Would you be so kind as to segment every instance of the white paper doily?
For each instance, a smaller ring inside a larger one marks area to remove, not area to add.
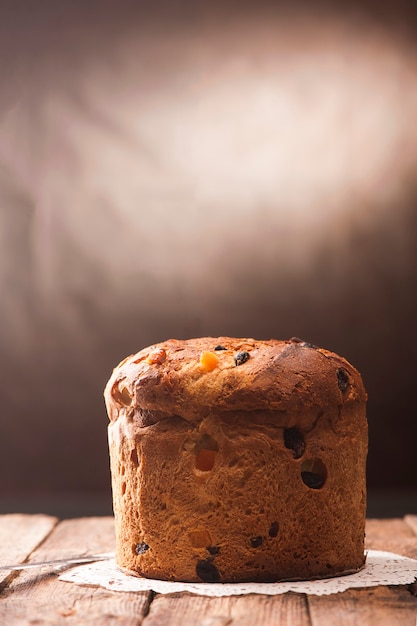
[[[314,595],[328,595],[338,593],[351,588],[362,588],[381,585],[403,585],[413,583],[417,578],[417,560],[412,559],[388,552],[368,550],[366,564],[360,572],[339,577],[314,581],[281,582],[275,583],[189,583],[171,582],[141,578],[124,574],[117,567],[114,560],[97,562],[77,567],[60,575],[60,580],[78,584],[100,586],[109,590],[129,592],[134,592],[150,590],[163,594],[182,592],[188,592],[200,595],[216,597],[249,594],[260,594],[273,595],[282,594],[290,591]]]

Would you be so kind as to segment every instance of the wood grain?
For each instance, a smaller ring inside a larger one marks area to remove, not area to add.
[[[404,587],[386,587],[382,586],[366,590],[349,590],[343,593],[327,596],[309,596],[309,606],[312,626],[416,626],[417,608],[417,599]]]
[[[152,603],[150,612],[143,623],[143,626],[193,626],[259,626],[275,625],[284,626],[310,626],[306,597],[300,594],[289,593],[278,596],[253,595],[212,598],[190,594],[178,594],[167,596],[156,596]]]
[[[0,610],[0,623],[9,626],[20,626],[31,623],[59,626],[63,624],[67,626],[97,624],[109,626],[115,624],[125,626],[139,626],[149,606],[150,593],[115,593],[100,588],[77,585],[60,581],[55,572],[48,570],[37,571],[29,570],[21,573],[1,595]],[[31,556],[31,560],[57,559],[65,556],[114,551],[114,523],[112,518],[87,518],[64,521],[58,524],[50,536]]]
[[[413,586],[391,587],[382,586],[368,589],[351,590],[329,596],[309,596],[292,593],[276,596],[253,595],[212,598],[190,594],[155,595],[150,592],[135,593],[113,592],[98,587],[82,586],[58,580],[57,571],[44,569],[23,571],[5,579],[0,595],[0,624],[7,626],[24,626],[28,624],[59,626],[119,625],[128,626],[335,626],[415,626],[417,617],[417,597],[413,593]],[[62,521],[46,516],[16,516],[0,516],[0,556],[2,562],[47,560],[92,553],[113,551],[115,543],[113,518],[86,518]],[[403,519],[367,520],[367,548],[390,550],[409,556],[417,555],[417,516],[408,516]]]
[[[44,515],[33,515],[12,514],[0,516],[0,565],[16,564],[23,563],[35,548],[47,537],[58,521],[56,518]],[[9,582],[11,578],[17,576],[16,572],[8,571],[0,571],[0,588]]]
[[[366,549],[372,549],[389,551],[412,558],[417,559],[417,528],[417,522],[414,531],[412,526],[403,519],[384,519],[380,520],[372,519],[367,520],[366,525]],[[415,516],[413,520],[417,520]]]

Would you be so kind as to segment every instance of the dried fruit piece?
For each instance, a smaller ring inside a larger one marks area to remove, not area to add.
[[[188,534],[192,547],[197,548],[203,548],[211,544],[212,539],[211,538],[209,531],[203,528],[199,528],[201,529],[196,529],[189,532]]]
[[[324,485],[326,481],[327,477],[327,471],[326,467],[323,462],[319,459],[309,459],[304,461],[301,465],[301,477],[303,481],[306,486],[312,489],[321,489]]]
[[[255,536],[250,538],[250,543],[251,547],[256,548],[260,546],[262,544],[263,540],[262,536]]]
[[[217,345],[214,349],[216,351],[222,351],[227,350],[227,348],[221,345]]]
[[[161,348],[158,348],[152,352],[148,355],[147,362],[150,364],[162,364],[166,359],[167,355],[165,349]]]
[[[196,566],[196,571],[197,575],[202,581],[207,582],[220,582],[220,576],[219,572],[214,564],[207,560],[199,560]]]
[[[300,345],[302,347],[306,347],[316,349],[319,347],[309,342],[307,342],[297,337],[293,337],[289,340],[292,344],[293,343]]]
[[[247,362],[250,357],[250,356],[249,352],[245,351],[241,351],[237,353],[236,353],[234,357],[235,365],[237,366],[241,365],[246,362]]]
[[[182,449],[186,451],[191,451],[195,449],[195,441],[192,440],[194,439],[188,438],[183,442]]]
[[[136,555],[140,555],[144,554],[148,549],[149,551],[150,546],[144,542],[141,542],[134,545],[134,552]]]
[[[213,450],[200,449],[196,455],[195,466],[197,470],[204,471],[210,471],[213,469],[217,452]]]
[[[200,365],[204,370],[208,371],[212,371],[218,366],[219,360],[218,356],[212,352],[208,351],[203,351],[200,356]]]
[[[216,440],[212,436],[205,432],[200,438],[195,445],[195,468],[201,471],[210,471],[213,469],[215,461],[219,448]]]
[[[285,447],[293,451],[293,457],[296,459],[300,458],[304,454],[305,448],[305,444],[304,439],[300,431],[295,427],[294,427],[284,429],[284,441]]]
[[[219,554],[220,552],[220,547],[218,546],[207,546],[207,550],[211,555],[215,556]]]
[[[348,389],[350,381],[349,380],[349,376],[346,370],[342,368],[338,368],[337,370],[337,374],[338,386],[341,392],[343,393]]]
[[[270,537],[275,538],[278,534],[279,529],[279,525],[278,521],[276,521],[272,523],[269,529],[269,533],[268,533]]]
[[[111,391],[111,394],[115,401],[122,405],[126,407],[130,406],[132,402],[132,398],[126,386],[122,385],[122,381],[118,380],[114,385]]]
[[[309,472],[305,471],[301,473],[302,479],[305,485],[313,489],[320,489],[324,484],[325,480],[323,476],[317,473]]]

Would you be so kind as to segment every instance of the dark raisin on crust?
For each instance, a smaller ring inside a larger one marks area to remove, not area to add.
[[[343,393],[346,391],[349,386],[349,378],[348,374],[346,370],[342,368],[338,368],[337,371],[337,376],[338,386],[341,392]]]
[[[269,529],[269,536],[273,538],[277,536],[278,535],[279,527],[279,523],[276,521],[272,523]]]
[[[250,544],[253,548],[257,548],[258,547],[262,544],[263,540],[262,536],[255,536],[250,538]]]
[[[307,342],[297,337],[292,337],[289,341],[290,343],[294,343],[297,344],[302,347],[305,347],[313,349],[318,349],[318,346],[309,342]]]
[[[220,582],[220,576],[219,572],[214,564],[207,560],[198,560],[196,567],[196,572],[198,577],[204,582]]]
[[[241,351],[241,352],[236,353],[234,357],[235,365],[237,366],[241,365],[246,362],[247,362],[250,357],[250,356],[249,352],[245,351]]]
[[[134,545],[134,551],[136,555],[141,555],[145,553],[149,548],[150,546],[144,542],[142,542]]]
[[[305,444],[304,439],[300,431],[295,427],[293,427],[284,429],[284,441],[285,447],[293,451],[294,460],[300,458],[303,454],[305,450]]]
[[[305,485],[312,489],[319,489],[324,486],[325,481],[325,477],[321,474],[307,471],[302,471],[301,473],[302,479]]]
[[[306,486],[312,489],[321,489],[325,484],[327,477],[327,469],[321,458],[310,458],[304,460],[301,464],[300,470],[301,472],[301,478]]]
[[[218,546],[209,546],[208,545],[207,550],[211,555],[215,556],[219,554],[220,552],[220,547]]]
[[[221,345],[217,345],[214,349],[216,351],[222,351],[227,350],[227,348]]]

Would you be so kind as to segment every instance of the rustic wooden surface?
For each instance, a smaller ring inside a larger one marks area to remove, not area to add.
[[[368,589],[352,590],[329,596],[309,596],[292,593],[276,596],[252,595],[237,597],[211,598],[189,594],[158,595],[151,592],[132,593],[107,591],[101,588],[77,585],[60,581],[55,570],[4,571],[0,572],[0,622],[2,626],[46,625],[61,626],[115,625],[130,626],[311,626],[417,626],[417,585],[388,587],[382,586]],[[45,515],[0,515],[0,565],[62,558],[74,555],[114,551],[113,519],[109,517],[76,519],[61,521]],[[417,516],[407,516],[403,519],[367,520],[367,547],[393,551],[417,559]]]

